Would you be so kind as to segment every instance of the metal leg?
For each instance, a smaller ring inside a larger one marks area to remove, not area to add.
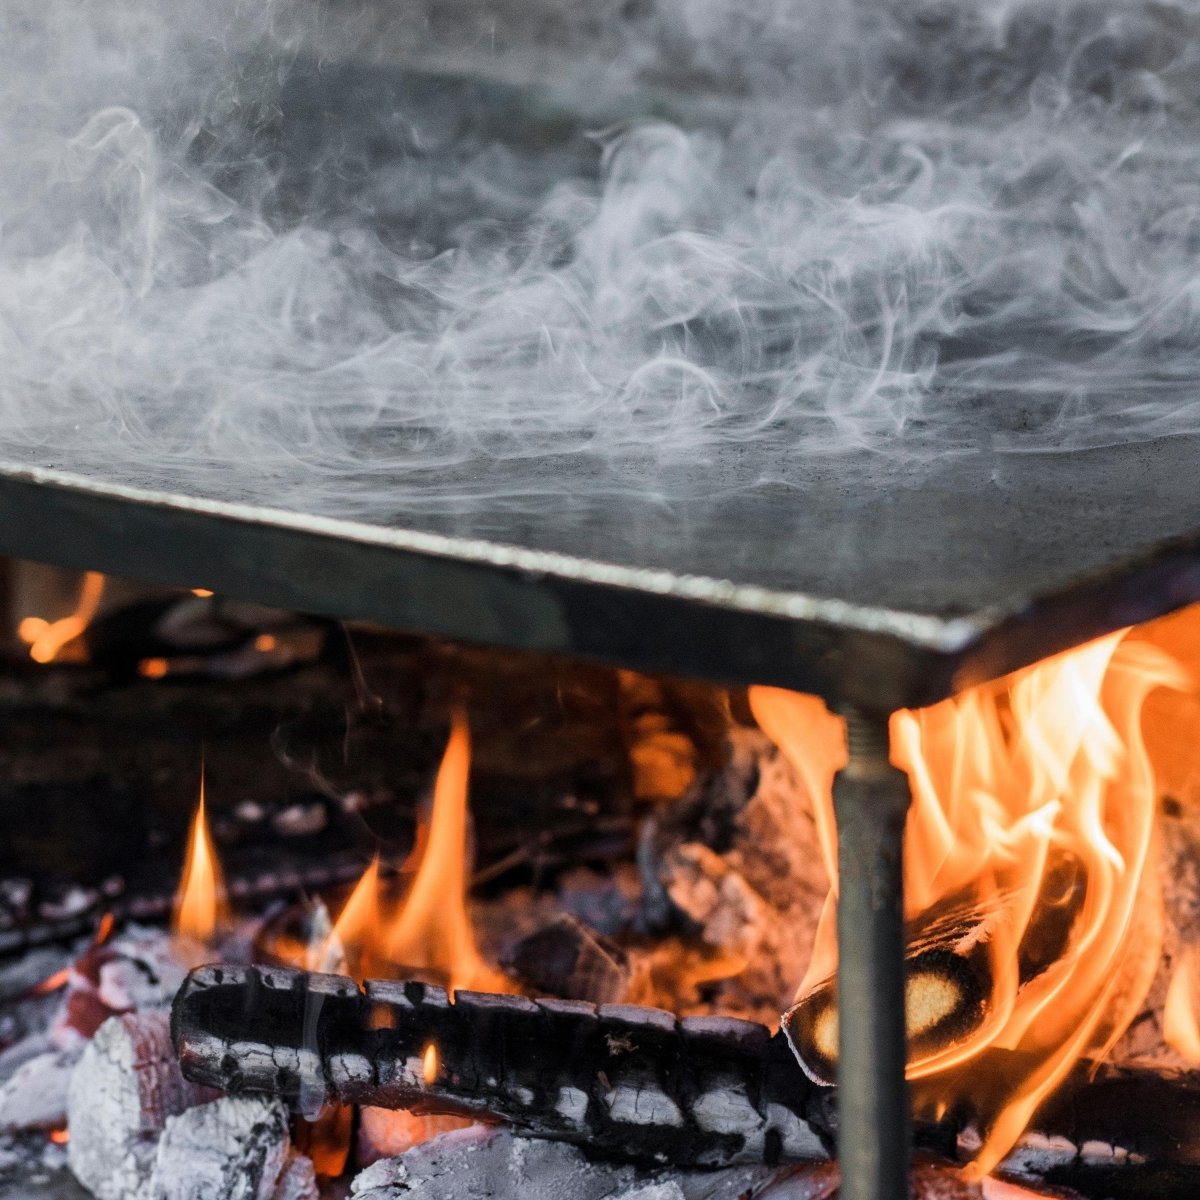
[[[838,837],[839,892],[837,922],[839,953],[838,986],[839,1044],[838,1089],[838,1138],[843,1200],[907,1200],[910,1151],[910,1108],[904,1075],[906,1052],[903,916],[902,837],[910,796],[907,777],[888,763],[887,719],[856,712],[846,713],[850,760],[833,785]]]

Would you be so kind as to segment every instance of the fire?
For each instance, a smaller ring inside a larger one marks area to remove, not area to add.
[[[206,820],[204,779],[202,772],[197,810],[190,827],[187,855],[173,910],[172,929],[174,933],[201,943],[209,942],[217,931],[228,926],[227,898],[220,866]]]
[[[423,1080],[427,1086],[432,1085],[437,1079],[440,1067],[438,1051],[436,1045],[431,1042],[426,1046],[423,1056]]]
[[[935,947],[974,961],[987,986],[975,1022],[955,1039],[910,1055],[908,1077],[921,1081],[916,1102],[931,1111],[980,1094],[980,1073],[961,1069],[990,1048],[1009,1051],[1020,1065],[1003,1078],[980,1152],[968,1172],[977,1178],[993,1168],[1016,1141],[1039,1104],[1084,1053],[1103,1057],[1144,1000],[1160,949],[1160,930],[1146,930],[1143,873],[1153,844],[1156,788],[1141,729],[1141,707],[1152,688],[1185,686],[1184,672],[1163,652],[1120,632],[924,710],[897,712],[891,722],[892,761],[909,775],[913,798],[906,828],[904,874],[910,952]],[[836,840],[830,783],[845,754],[839,723],[815,698],[755,687],[750,697],[756,719],[802,775],[810,795],[825,865],[836,882]],[[797,994],[802,999],[836,974],[835,881],[819,926],[812,962]],[[947,1003],[935,973],[915,981],[909,972],[910,1045],[922,1020],[937,1024]],[[835,1028],[818,1034],[835,1046]]]
[[[504,976],[487,965],[477,949],[467,903],[468,780],[470,757],[470,735],[464,714],[454,714],[450,737],[437,775],[428,829],[413,853],[414,877],[405,897],[395,907],[385,902],[378,859],[367,868],[339,915],[325,947],[317,950],[316,958],[329,960],[331,947],[345,957],[353,973],[361,976],[412,972],[444,982],[452,992],[460,987],[503,992],[512,988]]]
[[[1195,981],[1199,965],[1195,947],[1187,947],[1173,971],[1169,984],[1163,1011],[1163,1032],[1166,1043],[1191,1065],[1200,1065],[1200,1023],[1197,1019],[1198,997]]]
[[[32,615],[21,620],[17,629],[18,637],[28,645],[30,658],[39,663],[49,663],[57,659],[64,648],[84,632],[94,617],[104,593],[105,576],[97,572],[88,572],[85,576],[75,611],[67,616],[52,622]]]

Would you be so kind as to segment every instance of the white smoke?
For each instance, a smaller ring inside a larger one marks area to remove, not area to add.
[[[1068,450],[1200,430],[1200,176],[1195,165],[1197,26],[1191,6],[1113,2],[887,5],[778,0],[749,14],[732,0],[638,0],[588,7],[552,0],[509,7],[467,0],[419,4],[7,0],[0,28],[0,456],[205,494],[384,520],[405,510],[621,490],[674,499],[673,484],[720,460],[723,488],[789,478],[796,462],[882,460],[914,473],[936,456],[984,444],[1016,452]],[[489,77],[482,83],[437,84],[429,72]]]

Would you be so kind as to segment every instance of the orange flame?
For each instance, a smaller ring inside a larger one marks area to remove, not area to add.
[[[1198,965],[1195,947],[1187,947],[1172,972],[1163,1010],[1163,1033],[1165,1042],[1191,1065],[1200,1065],[1200,1021],[1197,1017],[1197,991],[1195,982]]]
[[[173,910],[172,932],[201,943],[209,942],[219,930],[228,926],[229,918],[227,899],[220,866],[206,821],[204,777],[202,772],[198,805],[190,828],[187,855]]]
[[[487,965],[477,949],[467,903],[468,780],[470,757],[470,735],[464,714],[454,714],[450,738],[437,775],[429,827],[413,853],[416,869],[410,888],[400,904],[392,908],[382,899],[379,860],[372,861],[344,906],[326,943],[314,953],[318,962],[344,955],[352,972],[360,976],[410,972],[432,976],[453,991],[463,987],[505,992],[512,987],[504,976]]]
[[[913,800],[906,827],[904,872],[906,917],[919,937],[922,916],[937,906],[968,910],[987,957],[991,990],[981,1024],[962,1040],[909,1063],[909,1078],[935,1077],[936,1104],[951,1104],[972,1092],[970,1072],[947,1073],[992,1047],[1020,1052],[1021,1077],[1009,1079],[970,1174],[976,1178],[992,1169],[1019,1137],[1042,1098],[1061,1081],[1082,1053],[1105,1054],[1137,1011],[1151,980],[1143,969],[1132,979],[1133,960],[1148,949],[1135,930],[1140,885],[1152,842],[1156,794],[1139,720],[1146,695],[1157,686],[1184,687],[1184,672],[1163,652],[1118,633],[923,710],[897,712],[891,722],[892,761],[909,775]],[[839,724],[815,698],[755,687],[750,698],[756,718],[801,774],[811,798],[826,869],[836,882],[836,840],[830,784],[845,755]],[[1031,978],[1022,978],[1019,953],[1045,895],[1049,865],[1068,856],[1078,881],[1061,952]],[[805,995],[836,972],[835,881],[819,925],[813,958],[797,995]]]
[[[422,1072],[424,1083],[428,1086],[432,1085],[437,1079],[440,1067],[439,1055],[436,1045],[431,1042],[426,1046],[423,1056],[423,1068]]]
[[[40,617],[30,616],[20,620],[17,630],[18,637],[28,645],[30,658],[39,663],[49,663],[58,658],[64,647],[82,634],[94,618],[105,589],[105,576],[97,572],[88,572],[85,576],[75,611],[67,616],[52,622]]]
[[[57,1145],[64,1145],[68,1143],[69,1139],[69,1131],[65,1127],[61,1128],[53,1128],[47,1131],[47,1135],[50,1141]]]

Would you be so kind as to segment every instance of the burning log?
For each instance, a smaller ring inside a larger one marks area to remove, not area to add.
[[[443,989],[413,982],[369,981],[362,992],[351,979],[281,969],[209,967],[194,970],[176,998],[172,1018],[173,1038],[186,1077],[232,1092],[276,1094],[293,1106],[310,1109],[328,1101],[499,1118],[540,1137],[579,1143],[608,1156],[683,1166],[809,1160],[827,1156],[820,1130],[824,1094],[803,1075],[783,1037],[755,1024],[727,1018],[677,1018],[661,1010],[459,991],[452,1003]]]
[[[1009,897],[1000,896],[992,905],[978,905],[954,896],[923,916],[920,930],[909,930],[905,980],[907,1027],[907,1058],[910,1068],[927,1064],[946,1051],[965,1044],[983,1027],[994,1004],[992,932],[999,921],[1010,920]],[[1016,982],[1020,989],[1039,977],[1063,955],[1086,892],[1086,879],[1076,856],[1057,850],[1046,873],[1041,895],[1031,915],[1016,952]],[[835,980],[820,982],[785,1013],[781,1023],[803,1068],[816,1083],[832,1086],[837,1072],[838,1025]]]
[[[146,1186],[154,1169],[156,1139],[170,1118],[211,1097],[201,1089],[185,1081],[172,1054],[166,1013],[144,1013],[113,1018],[106,1022],[89,1044],[71,1080],[68,1103],[70,1138],[68,1150],[72,1172],[99,1200],[123,1200]]]
[[[835,1138],[832,1093],[807,1079],[781,1036],[753,1023],[725,1018],[676,1018],[659,1010],[459,992],[453,1003],[439,987],[370,980],[362,992],[350,979],[278,969],[208,966],[192,972],[176,999],[171,1025],[185,1077],[229,1091],[273,1094],[298,1107],[331,1101],[503,1119],[531,1135],[581,1144],[600,1155],[681,1166],[824,1159]],[[1103,1175],[1106,1195],[1137,1195],[1145,1180],[1182,1179],[1194,1189],[1200,1169],[1200,1072],[1169,1073],[1080,1063],[1035,1116],[1031,1133],[1009,1165],[1033,1175],[1081,1185]],[[986,1110],[990,1090],[1029,1067],[1014,1052],[991,1049],[966,1066]],[[946,1153],[978,1114],[958,1109],[917,1127],[917,1143]],[[919,1112],[936,1109],[922,1083],[914,1091]]]
[[[988,990],[976,959],[944,950],[931,950],[908,959],[905,988],[908,1023],[908,1061],[930,1057],[938,1051],[966,1039],[982,1023],[987,1011]],[[783,1015],[783,1027],[797,1058],[807,1075],[816,1083],[831,1087],[837,1076],[838,1019],[835,986],[830,982],[809,993]]]

